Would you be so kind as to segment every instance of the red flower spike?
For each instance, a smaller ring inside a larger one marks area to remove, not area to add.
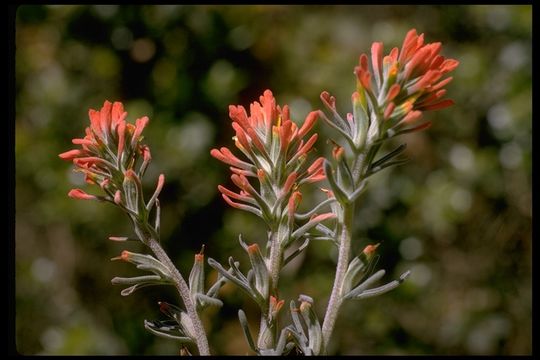
[[[272,203],[285,194],[289,194],[295,185],[308,181],[310,176],[315,177],[321,174],[311,174],[305,171],[298,173],[292,170],[301,168],[307,157],[307,153],[312,150],[318,136],[314,134],[308,139],[303,139],[314,126],[319,114],[318,110],[308,114],[303,124],[299,126],[290,119],[290,111],[288,105],[278,106],[271,90],[266,90],[258,100],[250,104],[248,114],[243,106],[229,106],[229,114],[235,134],[234,140],[236,145],[248,159],[241,160],[232,154],[231,150],[224,148],[211,150],[211,155],[217,159],[232,166],[231,181],[242,191],[238,194],[221,186],[218,187],[225,201],[231,206],[252,212],[260,216],[264,214],[268,222],[270,212],[266,205]],[[256,177],[264,191],[260,193],[247,181],[247,176]],[[329,101],[334,101],[329,96]],[[236,203],[237,200],[244,203]],[[260,207],[264,208],[259,212]]]
[[[68,151],[58,156],[63,159],[72,161],[77,168],[76,170],[84,173],[86,182],[90,184],[98,184],[103,188],[119,188],[123,185],[111,175],[118,171],[125,171],[123,165],[133,166],[139,153],[144,159],[141,170],[147,165],[151,158],[150,149],[145,144],[138,144],[142,133],[149,120],[146,116],[136,121],[136,126],[125,121],[127,115],[121,102],[112,103],[106,100],[99,111],[89,109],[90,126],[86,128],[84,138],[72,138],[72,144],[81,145],[82,148]],[[72,191],[70,196],[85,199],[102,199],[97,197],[76,191]],[[131,139],[130,143],[125,142]]]

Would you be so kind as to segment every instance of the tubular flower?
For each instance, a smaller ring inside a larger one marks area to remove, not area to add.
[[[383,42],[373,42],[371,49],[371,69],[367,54],[360,55],[359,63],[354,70],[357,80],[357,89],[352,95],[354,113],[347,116],[346,121],[336,112],[335,98],[326,92],[321,93],[321,98],[326,107],[333,113],[332,121],[322,115],[325,120],[344,135],[353,148],[361,150],[368,139],[373,141],[405,132],[424,130],[431,122],[419,123],[424,111],[443,109],[454,104],[452,100],[443,98],[446,92],[443,88],[451,81],[452,77],[443,78],[460,64],[457,60],[446,58],[440,54],[442,47],[440,42],[424,44],[424,34],[418,35],[415,29],[411,29],[405,37],[401,49],[393,48],[388,55],[384,56]]]
[[[67,151],[58,155],[61,159],[73,162],[77,171],[84,172],[87,184],[98,184],[107,196],[96,196],[88,194],[79,189],[72,189],[68,195],[73,198],[88,200],[102,200],[111,202],[135,214],[143,215],[145,205],[140,194],[140,181],[151,159],[150,151],[147,145],[140,143],[143,138],[142,132],[150,120],[145,116],[136,120],[135,125],[126,121],[127,114],[122,103],[105,101],[100,111],[89,109],[90,126],[86,128],[84,138],[76,138],[72,140],[73,144],[80,145],[81,148]],[[161,174],[154,195],[148,204],[148,211],[154,205],[164,182],[164,178]],[[129,190],[131,182],[139,187]],[[138,162],[141,163],[138,171],[134,171]]]
[[[85,129],[85,138],[76,138],[72,140],[73,144],[80,145],[81,149],[70,150],[59,155],[62,159],[71,161],[77,166],[77,170],[84,172],[86,181],[91,184],[100,184],[107,179],[119,180],[125,171],[134,167],[139,156],[144,152],[145,146],[140,144],[141,134],[148,121],[146,116],[137,120],[135,125],[126,122],[127,115],[121,102],[113,102],[105,101],[100,111],[89,109],[90,126]]]
[[[260,98],[260,102],[252,102],[249,116],[243,106],[229,106],[229,114],[235,134],[233,139],[237,148],[241,151],[245,159],[238,158],[226,147],[211,150],[211,156],[231,166],[231,180],[241,191],[234,192],[221,185],[218,188],[226,202],[233,207],[252,212],[264,218],[272,224],[288,213],[288,201],[295,191],[299,194],[297,189],[300,184],[320,181],[325,178],[322,167],[323,161],[321,157],[312,162],[308,162],[308,153],[312,151],[318,135],[306,136],[316,123],[318,112],[314,111],[308,114],[302,126],[298,127],[291,119],[288,106],[278,106],[271,90],[266,90]],[[259,189],[255,189],[248,178],[255,178],[259,183]]]

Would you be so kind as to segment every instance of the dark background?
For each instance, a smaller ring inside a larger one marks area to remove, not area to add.
[[[215,186],[229,182],[228,167],[209,156],[211,147],[232,146],[228,104],[248,105],[270,87],[280,104],[290,104],[294,121],[302,122],[309,111],[322,107],[318,95],[325,89],[336,95],[340,112],[350,111],[350,96],[356,84],[352,71],[361,52],[368,52],[373,41],[384,41],[386,54],[414,26],[429,42],[442,41],[444,55],[461,61],[447,92],[457,102],[454,107],[426,115],[434,124],[430,130],[400,139],[407,142],[410,164],[384,171],[371,180],[368,191],[358,205],[354,250],[356,254],[368,243],[381,242],[379,267],[387,269],[387,281],[409,268],[413,275],[399,289],[379,297],[346,304],[337,323],[331,353],[345,354],[531,354],[532,345],[531,240],[532,6],[170,6],[21,6],[16,13],[15,229],[16,349],[23,354],[177,354],[175,342],[157,338],[143,330],[143,319],[160,319],[157,300],[177,302],[173,288],[147,287],[124,299],[110,282],[111,277],[138,274],[129,264],[108,261],[124,249],[146,252],[140,244],[118,244],[106,240],[109,235],[132,235],[126,216],[110,205],[69,199],[66,195],[71,187],[82,187],[92,193],[98,193],[56,155],[71,148],[71,138],[81,137],[88,122],[88,108],[99,109],[105,99],[124,102],[130,121],[147,114],[151,120],[144,134],[154,159],[144,180],[149,195],[160,172],[167,176],[162,196],[162,232],[164,246],[183,274],[189,274],[194,254],[206,243],[205,253],[223,263],[231,254],[245,266],[247,258],[236,241],[240,232],[248,242],[263,242],[264,223],[250,214],[226,207]],[[336,251],[327,243],[314,243],[300,261],[284,269],[281,292],[287,302],[303,293],[313,297],[321,320],[331,288]],[[230,284],[221,289],[225,307],[204,314],[213,354],[244,354],[249,353],[235,315],[244,307],[255,331],[258,315],[254,304]],[[336,135],[321,123],[316,128],[323,138]],[[319,195],[306,193],[303,206],[315,202]],[[326,154],[332,146],[320,140],[316,148]],[[210,279],[217,274],[207,266]]]

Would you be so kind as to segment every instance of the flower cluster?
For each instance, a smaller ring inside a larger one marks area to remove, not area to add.
[[[240,190],[235,192],[219,184],[218,188],[226,202],[233,207],[254,213],[265,220],[269,228],[265,255],[261,252],[256,243],[250,246],[240,241],[250,259],[255,280],[253,286],[236,267],[231,258],[229,262],[231,269],[227,270],[210,258],[209,263],[232,282],[236,284],[258,303],[264,315],[255,351],[260,354],[276,352],[276,315],[280,308],[277,298],[278,279],[281,267],[305,249],[311,236],[308,232],[325,220],[336,216],[331,212],[316,214],[321,205],[304,214],[298,214],[297,209],[302,198],[302,194],[299,188],[302,184],[318,182],[325,179],[323,166],[324,158],[320,157],[310,162],[309,156],[319,135],[306,136],[316,123],[319,112],[315,111],[308,114],[303,124],[299,127],[291,120],[288,106],[278,106],[271,90],[266,90],[258,102],[251,103],[249,116],[243,106],[229,106],[229,113],[235,133],[233,139],[237,148],[244,154],[245,160],[238,158],[226,147],[211,150],[212,156],[229,165],[232,172],[231,180]],[[284,259],[284,251],[301,238],[308,238],[289,256]],[[251,177],[258,183],[258,190],[249,182]],[[297,220],[308,220],[297,227]]]
[[[74,149],[60,154],[59,157],[68,161],[72,161],[77,171],[84,172],[86,183],[99,185],[105,193],[105,196],[91,195],[80,189],[72,189],[68,195],[73,198],[87,200],[97,200],[113,202],[131,215],[138,219],[147,218],[149,212],[156,203],[159,194],[164,184],[164,175],[160,174],[154,194],[146,204],[142,195],[141,179],[151,160],[151,155],[149,147],[141,142],[143,138],[142,133],[149,121],[147,116],[137,119],[134,125],[126,121],[127,114],[121,102],[113,102],[105,101],[100,111],[89,109],[90,126],[85,129],[86,136],[82,138],[76,138],[72,140],[73,144],[80,145],[81,149]],[[135,171],[139,159],[143,159],[139,169]]]
[[[298,205],[301,195],[297,189],[299,185],[308,182],[315,182],[325,179],[322,167],[323,158],[320,157],[310,164],[307,160],[308,154],[313,148],[318,136],[314,133],[305,143],[303,138],[313,127],[317,119],[318,112],[311,112],[300,129],[290,118],[288,105],[281,108],[276,102],[270,90],[266,90],[259,101],[251,104],[249,117],[243,106],[229,106],[229,114],[232,120],[232,126],[236,133],[234,137],[235,145],[246,157],[247,161],[239,159],[226,147],[211,150],[211,155],[225,163],[231,165],[231,179],[241,192],[236,193],[220,185],[219,190],[227,203],[234,207],[252,212],[270,221],[280,216],[284,204],[288,204],[289,210]],[[257,178],[260,184],[260,192],[256,191],[250,183],[248,177]]]
[[[233,207],[251,212],[261,217],[274,229],[281,224],[286,223],[287,233],[292,236],[296,210],[303,196],[298,187],[305,183],[321,182],[325,177],[322,165],[325,158],[319,157],[310,163],[307,155],[312,151],[318,135],[313,133],[306,141],[304,138],[317,122],[318,111],[310,112],[300,128],[291,120],[288,106],[279,107],[271,91],[267,89],[260,98],[260,102],[251,103],[249,116],[243,106],[229,106],[229,113],[235,133],[233,139],[237,148],[245,155],[246,160],[239,159],[226,147],[211,150],[211,155],[230,166],[232,182],[239,188],[239,192],[235,192],[221,185],[218,188],[226,202]],[[310,228],[333,215],[330,213],[319,215],[314,214],[308,223]],[[259,182],[259,191],[249,182],[250,177]],[[279,239],[288,242],[281,245],[287,246],[290,239]],[[297,233],[295,239],[302,235]]]
[[[424,130],[431,125],[430,121],[419,123],[424,111],[441,109],[453,105],[453,101],[449,99],[442,99],[446,93],[445,87],[453,77],[442,78],[460,64],[457,60],[444,58],[440,53],[442,46],[440,42],[424,44],[424,34],[418,35],[414,28],[407,33],[400,50],[395,46],[388,55],[383,56],[384,48],[382,42],[373,42],[371,49],[371,70],[367,54],[360,55],[358,66],[354,70],[357,80],[357,90],[352,94],[353,112],[348,114],[345,121],[336,111],[335,98],[327,92],[320,94],[324,104],[333,114],[333,120],[321,116],[344,136],[353,149],[362,150],[369,138],[370,143],[407,132]]]

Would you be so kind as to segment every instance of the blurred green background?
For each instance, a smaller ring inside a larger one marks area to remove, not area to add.
[[[350,111],[350,96],[356,84],[352,72],[360,53],[369,51],[372,41],[384,41],[386,51],[400,44],[410,27],[424,33],[428,42],[443,41],[443,54],[461,61],[447,92],[457,106],[427,115],[434,123],[430,130],[399,139],[408,143],[409,165],[386,170],[374,177],[358,208],[354,249],[357,254],[368,243],[381,242],[379,268],[386,268],[388,280],[411,268],[412,277],[394,292],[359,302],[347,302],[338,321],[331,352],[337,354],[531,354],[532,344],[531,240],[532,6],[40,6],[19,6],[16,15],[16,118],[15,125],[16,185],[16,348],[22,354],[178,354],[178,344],[149,335],[143,328],[143,320],[161,318],[156,301],[177,302],[174,289],[149,287],[124,298],[109,279],[138,273],[128,264],[108,261],[124,249],[145,252],[141,245],[111,243],[106,237],[132,234],[126,216],[110,205],[69,199],[65,194],[74,186],[96,193],[57,154],[72,148],[70,138],[81,137],[88,122],[88,108],[99,109],[105,99],[123,101],[131,121],[146,114],[152,119],[144,134],[154,157],[144,182],[150,193],[160,172],[167,176],[162,198],[162,233],[165,248],[183,273],[188,274],[195,254],[206,243],[205,254],[223,263],[231,254],[244,266],[248,260],[236,241],[238,232],[249,242],[261,241],[265,235],[263,223],[252,215],[226,207],[215,186],[229,182],[228,167],[209,156],[211,147],[232,145],[228,104],[250,105],[267,87],[273,90],[279,104],[290,104],[294,121],[302,121],[310,110],[322,107],[318,96],[324,89],[336,95],[340,112]],[[288,302],[302,292],[316,298],[316,309],[322,318],[331,287],[336,251],[327,243],[314,243],[301,261],[284,269],[281,294]],[[221,289],[225,307],[204,314],[213,354],[248,354],[236,315],[239,308],[245,308],[255,332],[258,323],[255,305],[230,284]],[[336,135],[321,123],[316,128],[325,137]],[[318,152],[327,153],[332,145],[319,141]],[[210,279],[217,274],[207,267]]]

